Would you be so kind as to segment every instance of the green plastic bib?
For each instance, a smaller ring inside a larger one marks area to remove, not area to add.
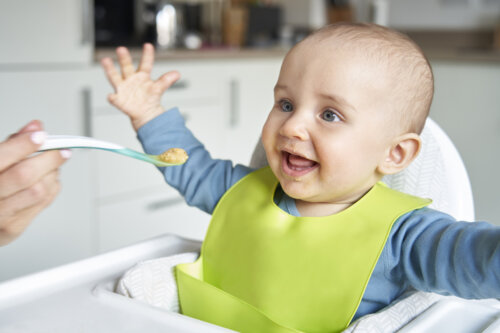
[[[406,212],[428,205],[430,201],[398,192],[379,182],[356,203],[340,213],[323,217],[296,217],[288,214],[275,205],[273,198],[278,183],[271,170],[267,167],[248,175],[238,182],[222,197],[215,210],[203,245],[200,258],[194,263],[178,265],[176,271],[182,312],[189,316],[241,332],[339,332],[348,326],[360,303],[368,282],[395,220]]]

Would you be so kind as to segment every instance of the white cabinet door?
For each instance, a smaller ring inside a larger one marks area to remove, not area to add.
[[[106,251],[115,249],[166,233],[171,233],[192,239],[203,240],[211,216],[196,208],[187,206],[183,198],[178,195],[165,194],[162,190],[153,192],[137,192],[135,197],[99,205],[99,251]]]
[[[224,112],[220,94],[222,82],[210,82],[213,75],[209,73],[209,66],[191,65],[185,66],[159,64],[152,75],[156,77],[169,70],[179,69],[183,75],[179,85],[168,90],[163,97],[162,105],[167,109],[177,106],[185,119],[187,126],[215,157],[224,156]],[[159,171],[152,165],[125,157],[103,152],[94,152],[97,159],[98,198],[102,202],[113,200],[115,196],[123,198],[127,196],[133,196],[136,191],[141,191],[160,188],[172,194],[177,192],[167,186]],[[119,144],[135,150],[143,151],[127,116],[107,102],[106,97],[112,90],[111,86],[106,81],[100,68],[94,68],[92,72],[93,80],[92,103],[93,108],[92,125],[92,136]]]
[[[86,257],[95,253],[96,246],[93,242],[92,238],[96,228],[91,195],[92,191],[91,164],[88,151],[74,150],[72,158],[62,167],[61,176],[62,190],[52,205],[38,216],[19,239],[6,246],[0,248],[0,261],[2,265],[0,272],[0,280],[6,279],[62,264]],[[86,86],[85,72],[81,71],[70,72],[66,71],[57,72],[0,72],[0,133],[3,139],[33,118],[42,120],[48,132],[54,134],[69,134],[80,135],[84,134],[85,102],[83,92]]]
[[[98,235],[100,252],[112,249],[165,233],[174,233],[188,238],[203,239],[210,216],[195,208],[187,206],[177,192],[166,183],[161,174],[155,167],[144,162],[105,152],[94,152],[97,170],[96,179],[97,184],[96,203],[98,210]],[[162,105],[167,109],[178,107],[185,119],[187,126],[215,157],[224,156],[224,129],[224,106],[222,102],[222,80],[214,79],[218,71],[211,66],[200,62],[193,63],[187,62],[181,63],[161,62],[156,64],[152,74],[155,78],[170,70],[179,70],[182,76],[181,80],[166,92],[162,100]],[[97,138],[107,140],[139,151],[143,151],[127,116],[107,103],[106,97],[112,90],[100,68],[94,67],[92,71],[93,80],[92,103],[93,110],[92,125],[92,135]]]
[[[1,0],[0,5],[0,40],[2,44],[2,50],[0,54],[0,66],[11,64],[35,64],[90,63],[92,59],[93,40],[92,33],[93,17],[91,0],[29,0],[17,1]]]
[[[476,220],[486,220],[500,226],[500,206],[498,202],[498,190],[500,186],[500,180],[498,176],[498,167],[500,163],[500,155],[499,151],[500,141],[500,63],[487,63],[432,61],[435,78],[435,95],[430,115],[448,134],[458,149],[463,159],[469,175],[474,197]]]
[[[225,143],[226,153],[233,161],[246,165],[248,165],[253,151],[260,137],[262,127],[273,105],[274,101],[273,89],[277,81],[281,64],[281,58],[239,60],[232,63],[228,63],[224,71],[226,82],[227,91],[225,125],[226,129],[225,133],[226,137]]]

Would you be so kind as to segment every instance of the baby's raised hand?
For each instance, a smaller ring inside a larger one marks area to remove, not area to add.
[[[142,57],[137,70],[133,67],[131,55],[126,47],[118,47],[116,51],[119,65],[121,73],[117,71],[114,65],[113,60],[109,57],[102,59],[101,63],[107,77],[116,92],[108,95],[108,101],[129,116],[135,130],[137,130],[143,125],[165,111],[160,102],[162,94],[174,83],[180,78],[180,74],[175,71],[167,72],[155,81],[151,79],[151,72],[154,61],[154,48],[152,44],[144,44]]]

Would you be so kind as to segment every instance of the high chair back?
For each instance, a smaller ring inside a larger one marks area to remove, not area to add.
[[[431,198],[433,201],[430,207],[450,214],[458,220],[469,221],[474,221],[474,208],[472,191],[468,175],[464,164],[456,148],[451,140],[435,121],[428,118],[421,134],[423,144],[421,152],[408,168],[397,174],[386,176],[382,180],[390,187],[406,193],[422,197]],[[250,166],[256,168],[265,166],[267,162],[264,150],[260,139],[251,158]]]

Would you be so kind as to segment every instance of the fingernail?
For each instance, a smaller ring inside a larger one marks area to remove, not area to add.
[[[45,140],[47,136],[47,133],[43,131],[39,131],[32,133],[30,137],[32,142],[36,144],[42,144]]]
[[[31,131],[34,130],[38,128],[37,123],[35,121],[31,121],[23,128],[27,131]]]
[[[72,153],[72,151],[67,149],[64,149],[60,150],[60,152],[61,156],[65,159],[69,159],[71,157]]]

